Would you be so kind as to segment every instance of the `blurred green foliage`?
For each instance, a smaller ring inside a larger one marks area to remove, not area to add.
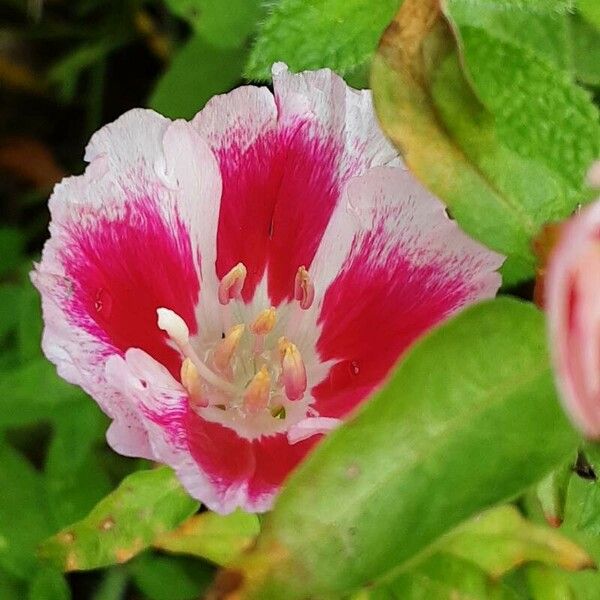
[[[70,0],[39,1],[4,0],[0,2],[0,308],[0,588],[0,600],[121,600],[128,598],[155,600],[190,600],[199,598],[212,578],[215,567],[199,558],[166,555],[158,551],[146,551],[126,565],[87,575],[65,575],[37,557],[40,541],[80,520],[129,473],[148,466],[146,462],[123,458],[108,449],[104,437],[108,422],[95,403],[80,390],[62,380],[40,350],[42,325],[39,295],[27,277],[47,235],[48,215],[45,201],[55,182],[66,174],[81,172],[83,149],[91,133],[129,108],[146,105],[172,117],[192,117],[213,94],[226,92],[240,83],[252,36],[263,11],[261,3],[238,0],[226,11],[218,1]],[[180,499],[193,512],[197,506],[176,485]],[[139,502],[149,499],[141,493]]]

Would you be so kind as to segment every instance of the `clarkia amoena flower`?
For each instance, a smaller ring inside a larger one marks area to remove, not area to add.
[[[587,437],[600,439],[600,199],[584,209],[562,227],[559,240],[550,257],[545,283],[545,305],[548,312],[548,325],[557,383],[565,409],[574,423]],[[590,169],[589,182],[600,187],[600,161]]]
[[[117,452],[162,462],[172,466],[189,492],[215,511],[267,511],[286,476],[319,440],[379,386],[406,347],[433,325],[468,304],[496,294],[501,257],[470,239],[447,217],[443,206],[412,178],[377,127],[369,91],[354,91],[329,69],[292,75],[280,63],[273,67],[274,90],[247,86],[211,100],[192,122],[169,120],[149,110],[132,110],[94,134],[86,150],[86,173],[60,182],[50,199],[51,235],[32,278],[42,295],[45,326],[43,349],[62,377],[88,391],[112,420],[106,439]]]

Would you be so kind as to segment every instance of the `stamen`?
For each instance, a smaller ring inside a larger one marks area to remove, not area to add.
[[[261,311],[249,329],[256,335],[266,335],[272,330],[276,322],[276,309],[273,307]]]
[[[158,325],[161,330],[165,331],[177,346],[183,355],[191,361],[196,368],[200,377],[213,386],[230,394],[237,394],[238,390],[233,384],[221,378],[206,366],[199,358],[189,342],[189,329],[184,321],[178,314],[171,310],[162,307],[157,309],[158,321]]]
[[[196,368],[193,363],[189,358],[185,358],[181,366],[181,380],[182,384],[187,391],[189,395],[190,402],[193,406],[202,407],[208,406],[208,401],[202,393],[202,381]]]
[[[237,299],[241,297],[241,293],[247,274],[247,270],[244,264],[240,262],[229,271],[222,279],[219,285],[218,294],[219,302],[223,305],[227,305],[231,299]]]
[[[307,270],[303,265],[298,270],[296,275],[294,287],[294,298],[298,301],[301,308],[305,310],[311,307],[314,300],[315,292],[314,286],[310,278],[310,276]]]
[[[276,320],[276,309],[272,307],[262,311],[255,320],[250,327],[251,330],[255,335],[253,350],[255,354],[260,354],[264,351],[265,343],[265,337],[274,327]]]
[[[251,413],[256,413],[266,408],[269,402],[271,386],[271,378],[265,365],[258,371],[248,385],[243,395],[244,408]]]
[[[297,347],[282,336],[279,340],[278,344],[281,360],[282,374],[282,378],[287,398],[292,401],[301,399],[307,387],[307,379],[305,366],[301,355]]]
[[[245,328],[245,324],[239,324],[231,327],[227,334],[217,345],[215,349],[213,358],[215,366],[222,372],[226,371],[243,335]]]

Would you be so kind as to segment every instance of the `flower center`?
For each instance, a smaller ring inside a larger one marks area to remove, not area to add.
[[[286,326],[279,326],[279,312],[271,306],[261,310],[248,322],[235,323],[217,339],[202,343],[192,343],[187,325],[179,315],[166,307],[157,310],[159,328],[165,331],[184,357],[181,367],[181,382],[187,391],[191,407],[204,418],[234,428],[239,434],[251,439],[263,435],[285,431],[309,415],[311,398],[306,392],[308,387],[306,366],[300,350],[286,335]],[[229,303],[240,301],[247,270],[240,262],[221,280],[218,291],[218,299],[230,322],[232,321]],[[300,266],[297,274],[293,294],[295,306],[302,310],[308,309],[313,303],[314,289],[307,270]]]

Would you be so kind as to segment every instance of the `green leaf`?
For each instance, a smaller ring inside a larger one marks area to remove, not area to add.
[[[564,521],[561,527],[561,532],[573,540],[590,554],[596,562],[600,565],[600,485],[596,479],[584,479],[575,474],[571,478],[568,490]],[[552,571],[532,569],[528,575],[530,589],[535,600],[562,600],[566,598],[576,600],[596,600],[600,586],[600,573],[596,571],[586,571],[578,573],[568,573],[556,570]],[[562,596],[557,594],[557,590],[562,591]]]
[[[513,569],[528,562],[536,562],[572,571],[594,567],[594,562],[588,554],[574,543],[553,529],[535,524],[523,518],[515,507],[508,505],[488,510],[472,520],[459,527],[440,542],[440,550],[473,563],[492,577],[498,579]]]
[[[600,4],[595,0],[576,0],[577,8],[581,15],[592,25],[597,29],[600,30]]]
[[[600,564],[600,484],[596,476],[600,471],[600,445],[586,442],[583,448],[583,454],[578,459],[576,468],[569,481],[561,533],[567,536],[583,548]],[[530,568],[528,572],[529,586],[533,600],[595,600],[600,586],[600,571],[587,571],[579,573],[568,573],[556,570]],[[536,505],[528,506],[532,516],[536,517]]]
[[[125,597],[125,593],[129,580],[129,573],[125,567],[113,567],[104,571],[103,579],[94,592],[91,600],[123,600]]]
[[[553,471],[538,483],[535,490],[536,495],[547,523],[554,527],[559,527],[564,518],[567,491],[572,471],[573,460],[570,459]]]
[[[536,54],[512,43],[505,42],[486,30],[474,27],[457,19],[453,7],[466,4],[470,0],[446,0],[446,14],[459,34],[461,53],[469,79],[478,97],[496,119],[499,135],[507,146],[522,156],[545,165],[571,188],[572,193],[579,191],[584,177],[590,165],[600,154],[600,132],[599,115],[588,94],[574,84],[564,72],[553,68]]]
[[[235,559],[253,543],[260,530],[260,526],[257,516],[239,510],[228,515],[221,515],[211,512],[205,512],[192,517],[177,529],[162,536],[155,541],[155,547],[173,553],[194,555],[208,560],[222,566],[230,563]]]
[[[182,49],[178,52],[165,72],[159,80],[149,100],[149,106],[164,115],[174,118],[192,118],[213,95],[227,92],[241,80],[241,73],[245,55],[245,49],[218,49],[208,43],[200,36],[196,35],[190,39]]]
[[[23,585],[18,579],[1,569],[0,570],[0,600],[14,600],[17,598],[21,598],[25,597],[25,590],[23,589]]]
[[[14,308],[18,314],[18,321],[17,340],[20,360],[23,362],[42,356],[41,347],[41,341],[43,326],[41,310],[41,299],[39,293],[29,281],[22,285],[18,302]]]
[[[570,531],[578,531],[589,535],[600,536],[600,485],[597,480],[589,481],[583,480],[578,477],[573,477],[569,489],[569,504],[567,508],[568,513],[565,519],[565,528]],[[600,539],[597,539],[596,545],[600,544]]]
[[[463,139],[468,139],[487,160],[489,165],[503,165],[497,161],[508,153],[498,146],[492,117],[481,105],[458,70],[454,87],[449,82],[439,87],[438,106],[445,90],[449,98],[444,102],[447,118],[442,122],[431,93],[431,65],[439,66],[453,50],[453,40],[440,16],[438,4],[432,0],[406,0],[394,21],[397,25],[386,32],[373,62],[371,80],[376,111],[383,129],[400,151],[405,161],[417,177],[449,206],[453,216],[467,233],[508,256],[503,268],[504,281],[511,283],[534,272],[534,261],[529,242],[537,230],[531,218],[511,198],[507,198],[469,156],[455,137],[457,130],[464,130]],[[451,110],[458,118],[454,130],[446,128]],[[508,179],[514,162],[510,155],[511,163],[504,171]]]
[[[98,41],[84,45],[70,52],[51,67],[47,74],[50,81],[58,83],[78,76],[82,70],[86,69],[106,56],[119,43],[112,39],[102,39]]]
[[[261,0],[229,0],[225,11],[221,0],[166,0],[167,7],[175,14],[186,20],[208,43],[220,48],[231,48],[240,47],[254,31],[258,20],[263,12]]]
[[[37,543],[51,532],[51,525],[42,480],[30,463],[19,453],[4,443],[0,443],[0,513],[0,566],[17,577],[26,578],[34,573],[36,566],[35,550]]]
[[[344,77],[345,80],[348,85],[356,89],[368,89],[370,86],[369,82],[370,70],[371,65],[369,61],[357,66],[357,67],[348,72]]]
[[[527,571],[527,575],[531,600],[583,600],[583,598],[574,596],[574,593],[567,581],[565,581],[560,571],[554,570],[547,567],[535,566],[530,566]]]
[[[213,578],[214,570],[205,563],[191,558],[162,556],[146,553],[136,558],[130,566],[134,581],[139,590],[150,600],[195,600],[204,597],[204,593]]]
[[[10,335],[14,334],[16,338],[17,356],[19,362],[25,362],[33,358],[41,357],[41,338],[43,326],[41,312],[40,296],[27,277],[27,273],[23,272],[24,281],[20,284],[8,283],[0,286],[0,342]]]
[[[600,85],[600,26],[594,27],[577,15],[573,15],[570,22],[571,36],[573,42],[572,55],[573,67],[577,78],[584,83],[592,85]]]
[[[590,21],[585,20],[585,15],[574,14],[571,0],[545,0],[525,3],[521,0],[503,0],[491,2],[470,2],[466,0],[450,0],[446,3],[450,8],[453,19],[462,26],[470,26],[485,30],[496,39],[515,45],[560,68],[586,84],[600,85],[600,10],[595,8],[598,16],[596,25],[593,24],[593,15]],[[585,10],[592,6],[596,7],[600,6],[596,0],[589,2],[583,0],[582,4]]]
[[[18,303],[21,293],[20,287],[14,284],[5,284],[0,287],[0,341],[16,330],[18,322]]]
[[[273,5],[272,12],[262,24],[245,70],[246,76],[251,79],[269,80],[271,67],[274,62],[281,61],[286,62],[292,71],[328,67],[340,73],[346,73],[368,60],[376,49],[378,39],[400,4],[402,0],[379,0],[375,2],[368,0],[282,0]]]
[[[500,141],[493,116],[478,103],[461,72],[457,54],[453,53],[438,67],[430,90],[438,118],[454,143],[458,144],[464,162],[448,165],[450,169],[458,170],[456,180],[444,189],[443,194],[451,194],[451,213],[465,230],[509,257],[502,269],[504,283],[509,285],[532,273],[535,264],[530,244],[542,224],[558,215],[560,211],[552,200],[559,194],[559,189],[548,170],[530,160],[523,160]],[[465,184],[462,194],[459,188],[461,181]],[[476,173],[479,181],[471,179],[471,175]],[[441,181],[443,187],[447,181]]]
[[[593,560],[581,548],[554,530],[547,527],[536,525],[522,517],[515,507],[508,505],[488,510],[460,526],[442,538],[431,550],[432,554],[419,561],[417,565],[391,574],[378,584],[369,588],[368,599],[388,598],[391,593],[396,597],[404,599],[417,598],[439,598],[451,600],[458,598],[513,598],[517,596],[504,583],[505,576],[514,569],[526,563],[536,563],[558,567],[569,570],[579,570],[594,566]]]
[[[595,472],[596,476],[600,475],[600,443],[588,441],[585,445],[583,450],[585,457]]]
[[[52,568],[47,567],[43,567],[37,570],[29,590],[28,600],[70,600],[71,594],[69,587],[62,574],[58,571]]]
[[[588,199],[582,183],[588,166],[600,152],[600,130],[598,114],[588,95],[571,81],[568,74],[549,60],[547,46],[535,42],[545,38],[541,33],[518,45],[512,40],[518,31],[505,25],[515,15],[517,24],[527,22],[514,0],[499,4],[509,14],[498,24],[482,8],[494,3],[447,0],[443,5],[459,42],[458,48],[436,0],[407,0],[383,39],[371,70],[375,105],[384,130],[400,150],[410,168],[433,192],[446,202],[457,221],[471,235],[508,257],[503,269],[504,282],[509,286],[533,275],[535,262],[531,242],[545,222],[567,217],[578,204]],[[557,36],[564,28],[563,20],[556,18]],[[553,19],[545,19],[545,28],[553,24]],[[521,38],[529,37],[521,27]]]
[[[187,495],[170,469],[163,467],[152,470],[136,472],[126,478],[116,490],[97,504],[87,517],[63,530],[43,543],[40,548],[40,556],[65,571],[84,570],[125,562],[152,544],[158,536],[176,527],[197,510],[199,504]]]
[[[407,563],[446,532],[480,510],[518,495],[566,458],[576,447],[577,437],[564,416],[556,398],[545,346],[544,318],[532,305],[505,298],[474,306],[429,334],[411,349],[387,385],[356,416],[325,439],[292,476],[276,501],[275,510],[265,518],[255,549],[235,566],[243,572],[244,591],[249,598],[278,598],[283,592],[290,599],[346,592],[370,582]]]
[[[461,28],[467,26],[483,30],[497,40],[518,46],[523,50],[530,52],[564,70],[570,70],[570,41],[568,24],[571,7],[571,0],[494,0],[494,2],[461,0],[446,0],[445,5],[452,18],[452,22]],[[527,35],[522,34],[527,30]]]
[[[492,580],[489,576],[475,565],[460,558],[442,553],[433,556],[426,559],[413,569],[403,573],[392,579],[370,588],[355,596],[352,600],[388,600],[392,599],[415,600],[516,600],[515,595],[500,582]]]
[[[81,403],[75,411],[70,407],[61,407],[55,416],[55,425],[52,440],[47,454],[44,472],[46,488],[52,513],[58,528],[83,518],[111,489],[110,481],[105,472],[100,468],[97,458],[93,452],[94,448],[103,442],[107,424],[107,420],[95,403],[90,400]]]
[[[110,36],[104,36],[97,41],[93,41],[71,51],[52,66],[47,73],[48,81],[58,87],[60,98],[66,102],[71,102],[77,90],[77,82],[83,72],[103,60],[113,51],[127,41],[127,36],[117,35]]]
[[[0,276],[6,275],[15,269],[21,263],[25,241],[21,233],[18,229],[7,227],[0,227],[0,257],[3,257],[0,261]]]
[[[31,361],[22,366],[5,373],[0,378],[0,397],[2,401],[2,409],[0,413],[0,428],[12,427],[55,418],[58,407],[66,405],[73,407],[80,402],[91,402],[80,389],[67,383],[56,374],[56,368],[44,358],[39,358]]]

